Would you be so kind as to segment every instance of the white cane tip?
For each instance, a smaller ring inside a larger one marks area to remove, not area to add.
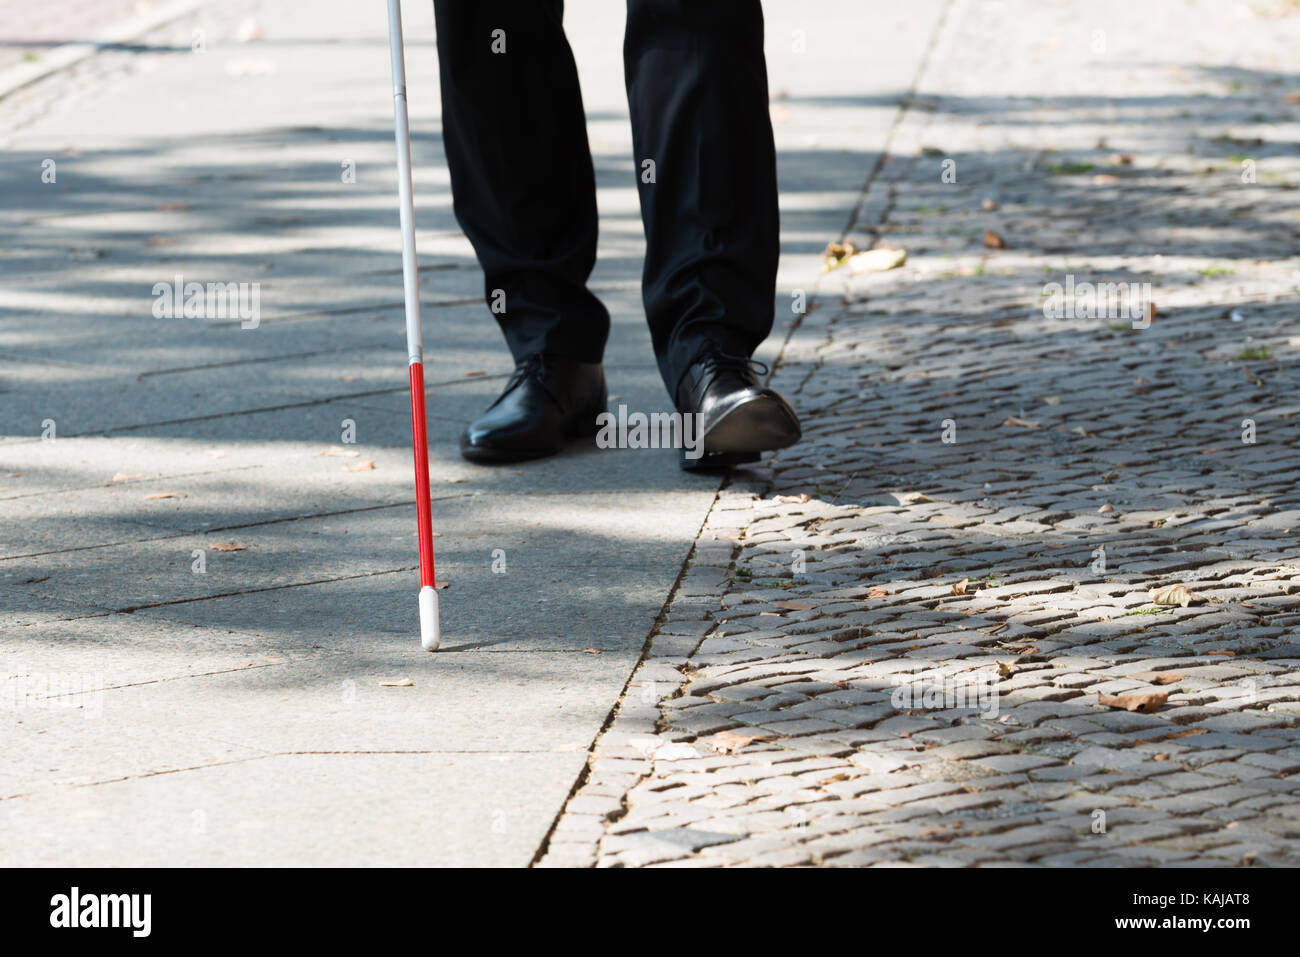
[[[440,644],[440,630],[439,621],[438,598],[436,590],[430,586],[423,586],[419,593],[419,610],[422,648],[428,652],[436,651]]]

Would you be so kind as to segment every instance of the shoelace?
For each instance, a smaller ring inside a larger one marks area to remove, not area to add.
[[[711,375],[724,370],[738,372],[743,374],[751,372],[756,376],[766,376],[770,368],[763,362],[747,357],[734,355],[718,350],[712,350],[702,356],[699,361]]]
[[[502,394],[502,398],[527,379],[531,377],[535,379],[541,387],[558,405],[563,406],[558,397],[547,382],[548,363],[544,353],[536,353],[527,357],[513,372]]]

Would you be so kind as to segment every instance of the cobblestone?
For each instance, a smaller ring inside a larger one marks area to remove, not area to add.
[[[1101,2],[954,7],[851,223],[854,242],[907,247],[907,264],[883,274],[827,273],[772,379],[806,417],[805,440],[726,484],[696,546],[714,570],[712,600],[688,634],[703,641],[679,668],[683,697],[661,701],[659,736],[710,748],[705,736],[727,725],[742,735],[724,766],[655,760],[624,794],[629,820],[663,788],[742,829],[694,854],[702,862],[756,866],[1224,866],[1300,864],[1300,653],[1300,558],[1300,436],[1295,431],[1297,269],[1294,241],[1297,118],[1270,81],[1296,24],[1259,45],[1230,96],[1197,45],[1154,33],[1135,5]],[[1150,282],[1157,315],[1148,326],[1099,318],[1046,318],[1043,297],[1068,275],[1071,282]],[[1061,70],[1039,42],[1104,16],[1125,70]],[[590,852],[604,866],[638,863],[633,835],[608,829]],[[1169,694],[1147,713],[1102,706],[1098,694]],[[1185,607],[1155,606],[1150,590],[1183,583],[1197,599]],[[1028,36],[1016,58],[987,58],[985,40]],[[786,757],[812,754],[833,762],[807,778]],[[1242,182],[1240,152],[1258,165],[1256,182]],[[1207,31],[1229,12],[1196,8]],[[984,229],[1005,237],[1004,249],[984,246]],[[956,183],[940,178],[944,159],[955,161]],[[1170,103],[1173,115],[1150,114],[1153,99]],[[726,534],[736,549],[705,546]]]

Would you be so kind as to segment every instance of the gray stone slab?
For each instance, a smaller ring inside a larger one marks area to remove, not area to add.
[[[120,866],[126,858],[136,866],[522,866],[530,860],[585,758],[581,753],[423,753],[401,754],[310,754],[276,755],[89,787],[65,788],[0,802],[0,862],[5,866]]]
[[[48,707],[32,706],[19,710],[6,738],[5,762],[25,770],[35,788],[75,774],[77,780],[104,780],[198,763],[174,756],[166,742],[202,749],[216,742],[262,753],[361,751],[526,751],[585,752],[636,658],[634,652],[428,655],[414,642],[376,641],[374,650],[316,655],[261,653],[262,665],[238,668],[134,684],[114,683],[112,664],[87,653],[83,669],[93,675],[102,663],[104,686],[62,695]],[[147,756],[134,746],[124,750],[103,744],[121,739],[162,742]]]

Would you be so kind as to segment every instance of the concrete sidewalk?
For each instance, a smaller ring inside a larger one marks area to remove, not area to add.
[[[216,6],[0,102],[5,145],[0,183],[0,689],[5,701],[0,759],[0,863],[54,865],[529,864],[586,766],[587,753],[629,678],[718,491],[718,480],[679,473],[672,451],[582,451],[519,468],[473,469],[456,456],[456,434],[499,390],[510,361],[480,297],[481,275],[454,221],[439,133],[431,10],[407,4],[408,65],[415,149],[437,559],[443,592],[444,651],[426,656],[416,639],[414,544],[387,48],[383,11],[372,5],[292,0]],[[816,286],[822,246],[842,233],[940,18],[939,0],[846,20],[841,4],[786,1],[767,4],[786,249],[777,311],[783,328],[764,349],[772,359],[792,318],[791,293]],[[645,411],[668,410],[644,328],[638,286],[642,244],[620,66],[622,4],[584,0],[566,6],[583,80],[603,221],[595,288],[614,314],[607,366],[614,401]],[[259,283],[261,322],[154,317],[154,285],[183,281]],[[252,14],[266,39],[239,44],[233,31]],[[204,32],[206,53],[187,53],[195,29]]]

